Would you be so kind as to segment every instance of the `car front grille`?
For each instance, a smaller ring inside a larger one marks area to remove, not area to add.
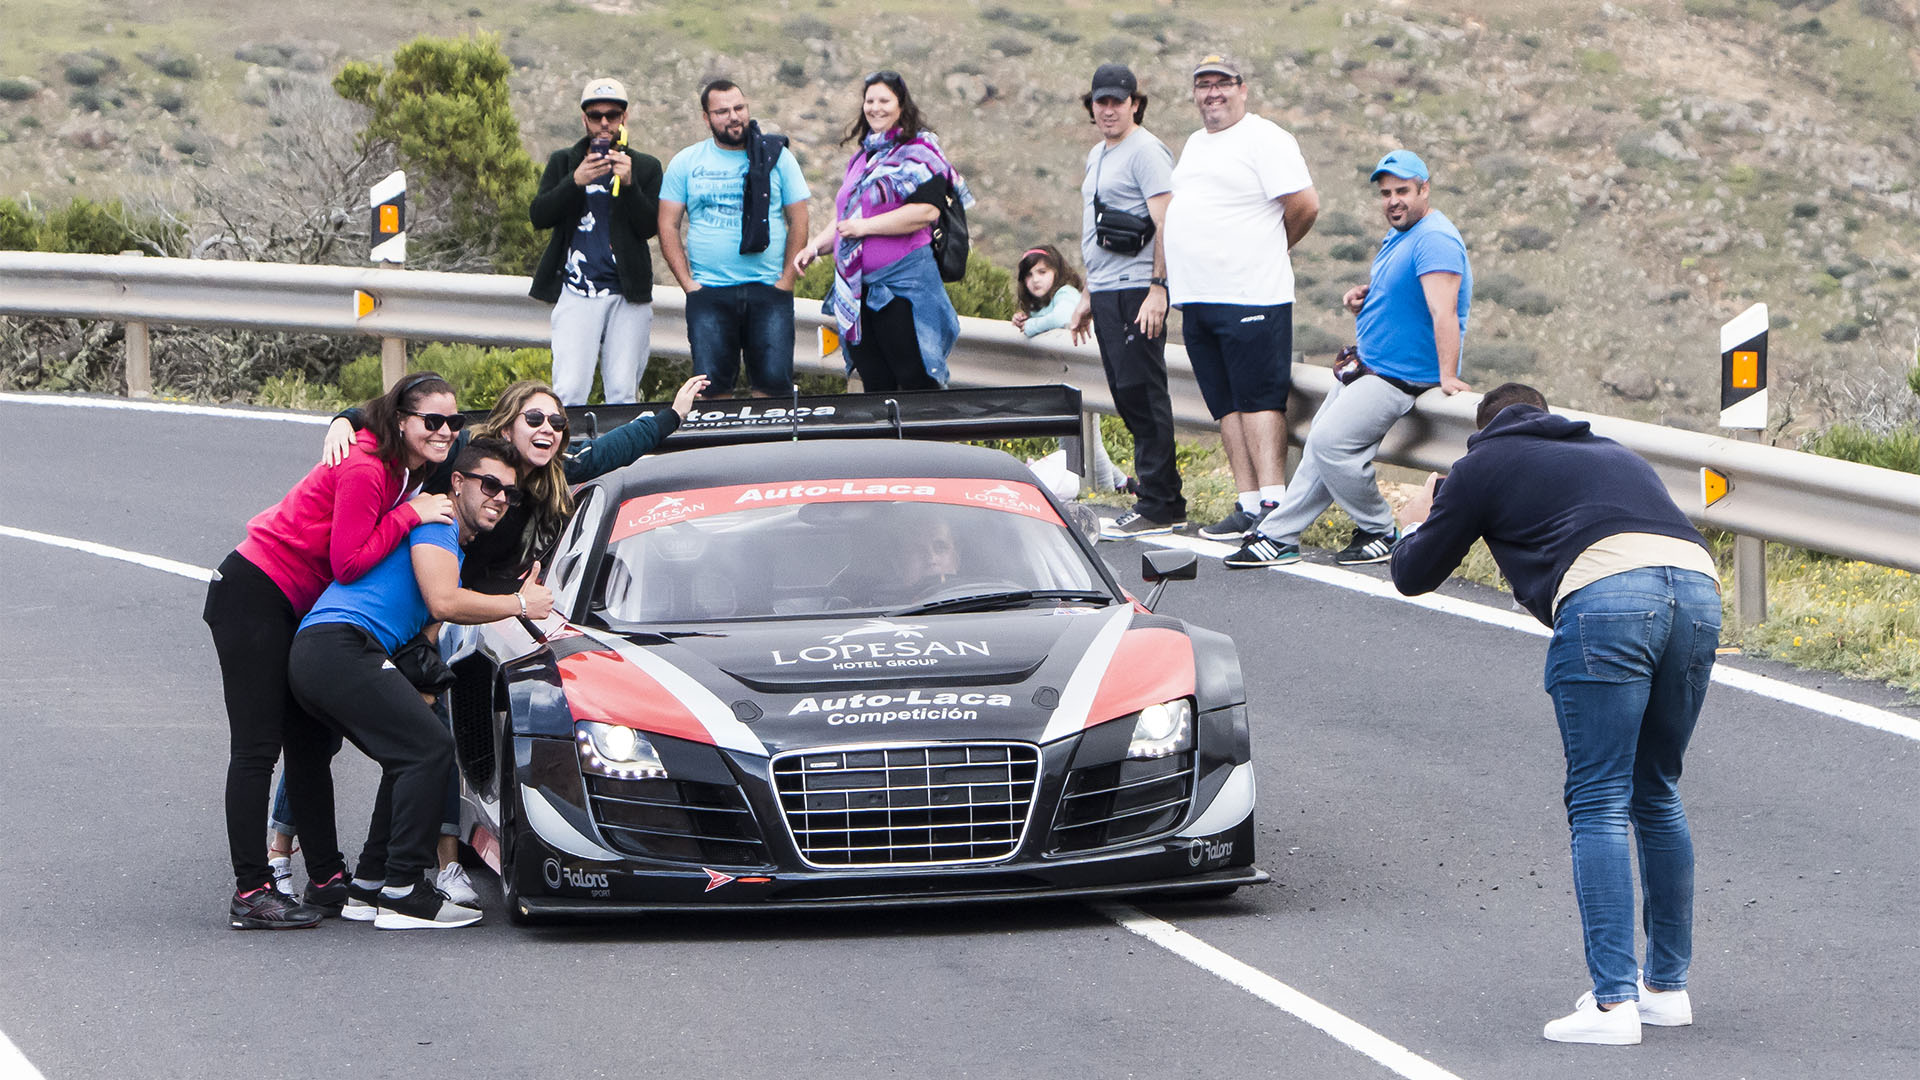
[[[773,776],[786,822],[803,859],[810,865],[824,868],[938,865],[991,862],[1010,858],[1018,848],[1032,808],[1039,768],[1038,749],[1030,744],[983,743],[864,747],[790,754],[773,759]]]
[[[1149,760],[1130,760],[1071,771],[1055,819],[1049,854],[1081,853],[1139,841],[1172,830],[1186,817],[1193,795],[1194,759],[1190,752]]]
[[[610,845],[623,854],[662,861],[724,866],[762,866],[768,862],[757,821],[738,789],[728,785],[658,779],[619,779],[587,774],[590,812]]]

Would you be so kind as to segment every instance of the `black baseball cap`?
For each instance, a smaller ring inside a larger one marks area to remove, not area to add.
[[[1093,75],[1090,96],[1092,100],[1123,99],[1137,96],[1137,81],[1133,73],[1126,65],[1118,63],[1107,63],[1101,65]]]

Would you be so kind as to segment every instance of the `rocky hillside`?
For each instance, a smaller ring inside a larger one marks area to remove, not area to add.
[[[311,15],[250,4],[7,0],[9,34],[0,47],[0,192],[47,199],[135,192],[190,199],[194,180],[259,152],[263,135],[299,119],[281,106],[289,89],[324,80],[345,58],[380,58],[417,33],[497,32],[516,63],[516,106],[535,157],[577,134],[577,86],[598,71],[624,77],[636,98],[635,142],[662,157],[703,135],[694,96],[703,78],[723,73],[746,85],[763,121],[793,136],[823,211],[862,73],[881,66],[901,69],[982,201],[974,215],[982,249],[1007,261],[1035,241],[1076,241],[1079,162],[1093,138],[1078,100],[1094,65],[1110,58],[1132,63],[1152,101],[1147,123],[1177,150],[1197,121],[1184,87],[1194,58],[1222,45],[1238,53],[1250,74],[1254,107],[1299,136],[1323,201],[1321,223],[1298,251],[1300,346],[1320,359],[1351,333],[1337,296],[1362,275],[1381,228],[1365,176],[1384,148],[1413,146],[1436,168],[1436,199],[1466,234],[1479,283],[1467,357],[1474,383],[1524,375],[1568,405],[1705,428],[1717,412],[1717,326],[1754,301],[1773,310],[1776,423],[1791,432],[1836,416],[1873,421],[1903,417],[1914,401],[1895,378],[1913,362],[1920,321],[1911,255],[1920,245],[1912,177],[1920,103],[1920,6],[1912,0],[1668,0],[1560,3],[1318,0],[1252,4],[1071,0],[793,0],[732,6],[638,0],[505,5],[492,0],[375,5],[353,0]]]

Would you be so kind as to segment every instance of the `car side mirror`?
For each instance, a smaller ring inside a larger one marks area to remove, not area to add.
[[[1199,556],[1195,552],[1179,549],[1160,549],[1143,553],[1141,571],[1142,579],[1155,585],[1143,605],[1150,611],[1154,610],[1158,601],[1168,582],[1175,580],[1192,580],[1197,577]]]

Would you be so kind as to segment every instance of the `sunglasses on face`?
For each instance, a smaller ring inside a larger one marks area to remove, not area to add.
[[[401,409],[402,414],[419,417],[428,432],[437,432],[444,426],[454,432],[461,431],[467,420],[466,415],[458,413],[452,414],[424,413]]]
[[[544,412],[538,409],[529,409],[521,414],[522,418],[530,429],[539,429],[544,422],[549,425],[554,432],[559,433],[566,431],[568,424],[568,417],[562,412]]]
[[[489,500],[503,496],[510,507],[519,505],[523,497],[523,490],[516,485],[504,483],[492,475],[456,470],[459,474],[477,482],[485,498]]]
[[[584,115],[589,121],[601,122],[615,120],[624,115],[624,110],[615,109],[611,110],[585,110]]]

